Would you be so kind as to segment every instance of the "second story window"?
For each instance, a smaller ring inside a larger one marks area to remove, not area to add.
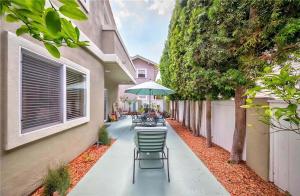
[[[137,69],[137,78],[146,78],[147,76],[147,70],[145,69]]]

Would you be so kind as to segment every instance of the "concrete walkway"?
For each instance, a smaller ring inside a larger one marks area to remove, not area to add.
[[[133,131],[130,131],[131,122],[131,118],[127,118],[111,124],[108,128],[112,137],[117,138],[117,140],[113,145],[80,181],[74,189],[70,192],[69,196],[158,196],[201,196],[230,195],[204,165],[181,139],[169,125],[168,127],[167,145],[170,150],[170,171],[171,183],[167,182],[166,170],[162,169],[156,170],[141,170],[136,167],[136,182],[132,185],[133,153]]]

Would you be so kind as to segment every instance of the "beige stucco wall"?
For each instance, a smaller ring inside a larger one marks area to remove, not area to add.
[[[246,142],[246,161],[248,166],[252,169],[262,178],[268,182],[269,168],[269,153],[270,149],[269,132],[269,126],[263,123],[259,120],[260,116],[255,109],[247,109],[247,124],[248,124],[246,132],[247,133]],[[267,104],[266,99],[261,98],[255,100],[255,103],[263,104]]]
[[[8,151],[4,150],[3,142],[5,138],[2,138],[1,153],[1,195],[22,195],[27,194],[34,190],[41,182],[41,178],[45,173],[50,165],[54,165],[60,162],[67,162],[73,159],[90,145],[96,141],[98,128],[103,124],[103,105],[104,99],[103,95],[104,89],[104,72],[102,64],[85,50],[83,49],[69,49],[65,48],[61,50],[63,57],[72,61],[86,68],[90,71],[90,106],[90,121],[86,123],[36,141],[18,147]],[[19,54],[14,51],[7,51],[10,57],[15,58],[10,55],[14,55],[17,60]],[[1,70],[13,67],[13,65],[5,64],[1,64]],[[8,105],[7,110],[14,110],[14,107],[18,107],[18,102],[13,105]],[[11,129],[7,130],[1,128],[1,135],[5,137],[5,131],[16,131]],[[6,123],[8,116],[4,116],[0,119]],[[5,90],[1,95],[1,97],[5,97],[6,93]],[[2,72],[1,79],[5,78],[4,72],[3,74]],[[1,104],[6,105],[5,99]],[[2,110],[2,115],[6,111]],[[2,36],[2,42],[5,37]],[[14,129],[18,129],[17,125]],[[0,34],[3,35],[4,31]],[[9,116],[11,119],[13,116]]]
[[[108,114],[110,114],[112,112],[113,106],[114,103],[117,102],[118,98],[118,84],[116,83],[106,81],[105,86],[106,90],[107,88],[108,104]]]
[[[27,195],[40,185],[43,177],[46,173],[48,168],[62,162],[69,162],[81,153],[96,141],[98,129],[103,124],[104,88],[104,72],[103,63],[84,49],[77,49],[61,48],[60,50],[63,58],[67,59],[89,70],[90,72],[90,118],[89,122],[80,125],[72,128],[9,150],[5,150],[4,145],[6,135],[5,134],[6,131],[17,131],[15,130],[5,130],[5,123],[8,118],[13,118],[13,116],[5,116],[6,110],[13,110],[18,107],[18,103],[7,106],[5,99],[7,95],[5,87],[6,78],[11,76],[5,75],[7,69],[14,66],[5,63],[4,55],[8,52],[9,58],[18,60],[18,51],[8,51],[4,44],[6,31],[14,32],[18,24],[10,24],[1,22],[1,30],[0,32],[1,46],[0,87],[0,102],[1,120],[0,129],[1,141],[0,156],[1,164],[0,181],[1,185],[0,190],[0,195],[10,196],[21,195]],[[91,9],[89,13],[91,21],[79,24],[79,26],[89,38],[100,47],[101,25],[101,16],[96,16],[98,11],[99,15],[103,1],[92,1]],[[37,45],[37,46],[42,44],[26,36],[22,37]]]

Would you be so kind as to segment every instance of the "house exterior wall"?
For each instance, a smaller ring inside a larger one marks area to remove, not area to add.
[[[89,96],[90,103],[89,120],[67,129],[48,136],[10,149],[6,149],[7,132],[15,132],[19,128],[17,125],[11,126],[7,130],[7,122],[12,121],[17,117],[11,112],[18,110],[20,100],[19,96],[14,96],[13,91],[18,91],[19,71],[19,55],[18,44],[22,42],[22,46],[36,53],[47,57],[52,58],[41,43],[28,36],[24,36],[13,38],[13,42],[8,42],[7,36],[8,32],[14,33],[19,24],[7,23],[1,17],[0,43],[1,51],[0,55],[1,59],[0,74],[0,135],[1,139],[0,154],[0,163],[1,169],[0,176],[1,182],[0,195],[10,196],[21,195],[28,195],[42,184],[42,179],[46,173],[48,168],[56,166],[60,163],[66,163],[72,160],[86,149],[97,140],[97,135],[99,127],[103,125],[104,113],[104,85],[108,86],[109,96],[112,100],[117,97],[117,84],[112,81],[104,81],[105,75],[104,66],[104,62],[102,61],[85,48],[80,48],[72,49],[64,47],[60,49],[62,58],[77,64],[88,70],[90,74],[90,98]],[[102,1],[90,1],[90,8],[88,14],[89,20],[82,22],[75,22],[78,27],[97,47],[102,48],[101,41],[103,23],[106,24],[115,25],[113,19],[108,20],[104,18],[104,9],[108,10],[109,17],[112,17],[108,0]],[[7,115],[8,113],[13,115]]]
[[[135,77],[137,84],[143,83],[149,81],[155,81],[156,77],[158,73],[158,68],[154,65],[142,59],[138,58],[134,58],[132,61],[136,69],[136,70],[141,69],[146,69],[146,78],[138,78],[136,73]],[[125,93],[125,90],[129,88],[135,86],[133,85],[119,85],[119,89],[118,96],[119,98],[123,96],[129,97],[127,98],[133,100],[135,99],[138,100],[138,96],[133,94]],[[119,101],[119,107],[127,111],[129,110],[129,107],[127,103],[125,103],[125,104]],[[141,104],[148,103],[149,101],[150,96],[147,96],[145,100],[141,100],[140,103]],[[163,109],[163,103],[162,105],[160,100],[156,103],[162,106],[159,107]],[[151,96],[151,102],[153,103],[155,102],[154,97],[155,96]]]

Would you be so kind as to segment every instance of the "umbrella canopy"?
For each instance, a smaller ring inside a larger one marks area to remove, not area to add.
[[[139,95],[160,95],[162,96],[171,94],[175,93],[174,91],[168,88],[156,83],[152,81],[148,81],[150,82],[145,82],[137,85],[128,89],[124,91],[127,93],[129,93]]]

